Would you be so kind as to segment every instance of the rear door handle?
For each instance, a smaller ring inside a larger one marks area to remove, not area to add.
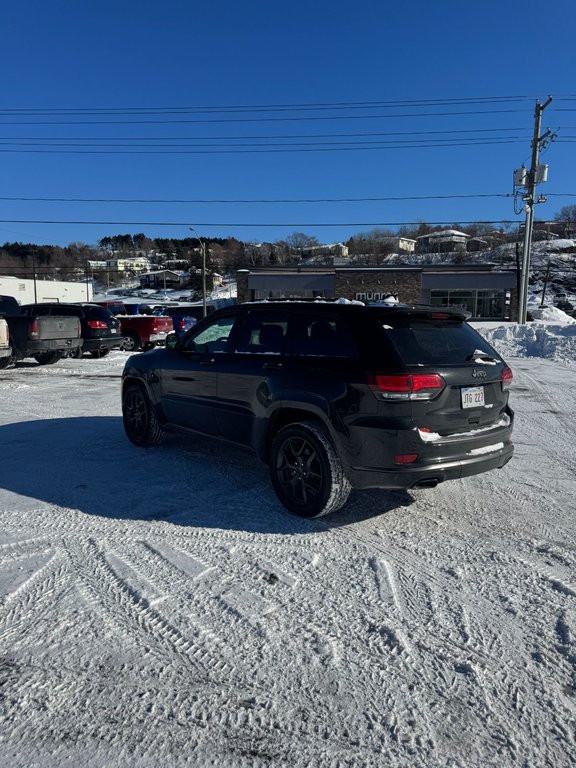
[[[283,365],[279,362],[280,363],[264,363],[263,366],[264,369],[271,369],[273,370],[282,369]]]

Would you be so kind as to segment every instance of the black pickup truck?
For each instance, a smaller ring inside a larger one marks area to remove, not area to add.
[[[82,345],[80,322],[77,317],[67,316],[28,316],[22,313],[19,303],[14,297],[0,295],[0,317],[4,317],[8,325],[11,350],[11,355],[7,357],[0,357],[0,368],[5,368],[17,361],[26,358],[33,358],[40,364],[51,364],[56,362],[64,355],[75,351]]]

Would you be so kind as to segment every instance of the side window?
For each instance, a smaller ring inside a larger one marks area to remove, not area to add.
[[[310,315],[303,318],[299,325],[295,349],[295,354],[305,356],[334,357],[353,357],[356,353],[355,345],[348,329],[342,321],[337,318],[325,316]]]
[[[235,316],[223,317],[212,323],[200,331],[186,336],[183,341],[183,347],[186,351],[195,352],[220,353],[228,351],[228,340],[236,320]]]
[[[288,350],[287,344],[288,318],[286,313],[272,310],[268,312],[250,312],[240,333],[235,352],[251,354],[257,353],[264,354],[286,354]]]

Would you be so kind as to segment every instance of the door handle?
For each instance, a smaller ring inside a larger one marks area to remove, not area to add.
[[[199,361],[200,366],[207,367],[211,366],[215,364],[215,359],[213,358],[209,360],[203,360]]]
[[[279,362],[280,363],[264,363],[263,366],[264,369],[271,369],[273,370],[282,369],[283,365]]]

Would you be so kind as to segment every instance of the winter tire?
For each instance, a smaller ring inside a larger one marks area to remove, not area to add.
[[[55,363],[62,359],[63,353],[59,351],[52,351],[38,354],[33,357],[40,365],[50,365]]]
[[[339,509],[345,504],[351,491],[351,487],[332,442],[325,429],[313,422],[303,422],[289,425],[280,430],[272,442],[270,460],[270,470],[272,485],[281,503],[291,512],[303,517],[311,518],[326,515]]]
[[[89,353],[89,356],[94,359],[99,359],[109,354],[110,350],[111,349],[104,348],[102,349],[94,350]]]
[[[141,345],[141,341],[139,337],[133,332],[128,332],[123,336],[122,345],[122,349],[129,352],[137,351]]]
[[[123,397],[122,406],[124,429],[129,440],[135,445],[142,447],[157,445],[163,440],[164,433],[158,422],[154,410],[146,393],[141,385],[134,384],[127,387]]]

